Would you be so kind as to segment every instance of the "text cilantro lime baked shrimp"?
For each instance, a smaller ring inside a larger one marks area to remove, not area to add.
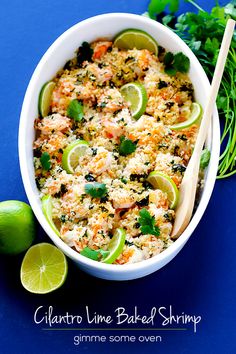
[[[128,264],[145,260],[160,253],[172,244],[171,233],[175,215],[174,209],[178,200],[178,190],[193,149],[198,128],[195,122],[186,129],[185,124],[192,115],[193,88],[187,73],[189,65],[188,60],[182,53],[172,54],[160,47],[158,56],[147,49],[124,49],[116,47],[112,41],[101,40],[89,44],[85,42],[78,48],[77,56],[68,62],[58,75],[43,87],[39,104],[41,114],[35,121],[36,137],[34,143],[35,178],[41,197],[47,196],[50,201],[50,218],[46,215],[48,221],[56,227],[62,240],[75,250],[85,256],[103,262],[119,264]],[[178,128],[179,123],[183,123],[182,128]],[[184,59],[187,67],[183,68]],[[177,65],[181,58],[181,65]]]

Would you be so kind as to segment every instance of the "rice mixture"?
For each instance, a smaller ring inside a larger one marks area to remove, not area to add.
[[[62,240],[79,253],[86,247],[96,250],[106,250],[116,228],[120,227],[126,230],[126,241],[122,252],[114,263],[123,264],[138,262],[158,254],[173,243],[170,236],[175,214],[170,208],[166,194],[147,183],[146,178],[151,171],[159,171],[168,174],[179,188],[196,139],[197,126],[193,125],[182,131],[171,130],[169,126],[188,119],[193,98],[193,88],[188,76],[180,73],[170,77],[164,71],[162,50],[157,57],[147,50],[121,50],[115,47],[112,42],[98,41],[90,44],[91,58],[87,60],[80,56],[68,62],[53,80],[56,84],[52,94],[50,115],[35,120],[36,138],[34,144],[34,157],[36,182],[42,196],[52,195],[53,219],[60,232]],[[144,85],[148,99],[145,113],[137,120],[132,117],[129,105],[120,94],[120,87],[129,82],[138,82]],[[78,139],[82,139],[88,142],[89,146],[84,156],[80,157],[75,173],[67,173],[62,167],[62,151],[71,143]],[[160,231],[160,235],[144,234],[140,230],[139,213],[142,208],[148,209]],[[95,198],[85,192],[84,185],[95,181],[106,185],[107,194],[100,198]],[[75,98],[83,105],[83,118],[79,122],[68,117],[67,109],[70,103]],[[126,138],[135,143],[136,150],[123,157],[119,152],[120,142]],[[40,158],[45,151],[50,155],[50,169],[47,171],[43,169]]]

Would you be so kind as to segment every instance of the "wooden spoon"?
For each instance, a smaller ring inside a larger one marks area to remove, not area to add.
[[[178,238],[187,226],[191,218],[193,210],[198,179],[200,160],[202,150],[206,137],[210,121],[218,92],[223,74],[226,61],[231,41],[234,31],[236,21],[229,19],[225,30],[224,35],[219,53],[217,62],[212,81],[209,94],[203,115],[199,131],[193,153],[186,170],[180,187],[180,197],[178,205],[177,205],[175,221],[171,236],[173,238]]]

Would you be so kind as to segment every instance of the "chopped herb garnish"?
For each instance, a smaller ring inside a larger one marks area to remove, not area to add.
[[[168,83],[162,80],[159,80],[158,84],[157,85],[158,89],[160,89],[168,87]]]
[[[179,172],[181,173],[185,172],[186,168],[184,165],[178,164],[173,164],[172,169],[173,172]]]
[[[201,154],[200,164],[200,168],[204,170],[208,165],[210,160],[211,154],[209,150],[208,149],[204,149]]]
[[[167,52],[164,57],[164,58],[163,62],[165,67],[165,71],[168,75],[172,76],[176,75],[177,72],[186,73],[189,71],[190,65],[190,61],[188,57],[181,52],[174,54],[170,52]]]
[[[96,198],[100,198],[104,197],[107,193],[107,190],[106,185],[102,183],[95,182],[93,183],[89,183],[85,184],[84,189],[86,194],[88,194],[93,197]]]
[[[85,179],[89,182],[94,182],[95,181],[95,177],[91,174],[87,174],[86,176],[85,174]]]
[[[139,216],[138,222],[140,225],[141,233],[145,235],[147,234],[151,234],[157,236],[157,238],[160,234],[160,230],[159,227],[155,225],[155,218],[152,216],[150,214],[147,209],[144,208],[139,211],[140,218]]]
[[[79,47],[77,55],[77,64],[80,68],[81,67],[84,61],[91,61],[93,54],[93,50],[90,46],[88,42],[84,42],[83,41],[82,46]]]
[[[75,99],[71,101],[67,109],[67,113],[68,117],[69,117],[75,120],[76,121],[82,121],[84,115],[83,110],[83,105],[76,99]]]
[[[41,156],[40,161],[43,169],[46,171],[50,170],[51,167],[50,156],[48,153],[49,152],[44,152]]]
[[[120,138],[119,153],[120,155],[125,156],[126,156],[132,153],[136,150],[136,144],[138,143],[131,141],[133,140],[127,139],[123,136]]]
[[[89,247],[85,247],[80,253],[82,255],[93,260],[97,261],[101,258],[105,258],[109,253],[109,251],[101,250],[103,249],[95,250],[94,250]]]

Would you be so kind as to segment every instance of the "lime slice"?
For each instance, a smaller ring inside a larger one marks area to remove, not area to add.
[[[145,87],[141,84],[137,83],[128,83],[121,87],[120,91],[124,99],[129,103],[131,112],[133,117],[133,118],[137,119],[141,117],[141,115],[145,112],[148,99]]]
[[[123,249],[125,242],[126,237],[126,233],[124,229],[120,228],[119,228],[115,231],[114,235],[111,240],[108,247],[109,255],[105,258],[104,258],[102,262],[105,263],[111,264],[112,263],[116,260],[121,253]]]
[[[76,141],[68,145],[66,149],[63,151],[62,162],[62,166],[67,172],[68,173],[74,173],[77,166],[78,166],[79,160],[80,157],[86,154],[86,151],[89,145],[85,140],[76,140]]]
[[[195,102],[193,102],[191,108],[191,113],[189,119],[186,120],[186,121],[172,125],[172,126],[169,127],[174,130],[179,130],[187,128],[197,122],[198,120],[202,115],[202,108],[200,104]]]
[[[161,172],[154,171],[149,174],[147,180],[155,189],[159,189],[167,194],[168,199],[170,204],[170,208],[173,209],[177,206],[179,196],[179,192],[176,185],[171,178],[167,175]]]
[[[53,230],[58,236],[60,236],[60,232],[59,231],[56,227],[53,221],[52,216],[52,203],[51,196],[49,195],[44,195],[42,199],[42,209],[43,213],[46,218],[46,219]]]
[[[141,49],[146,49],[152,52],[156,55],[158,54],[158,45],[154,38],[147,33],[141,30],[135,29],[128,29],[121,32],[116,36],[114,41],[114,45],[120,49],[134,49],[132,48]]]
[[[67,261],[65,255],[56,247],[50,244],[46,243],[41,243],[31,247],[26,253],[21,266],[20,276],[23,287],[30,292],[40,294],[45,294],[53,291],[60,287],[64,282],[66,278],[67,274]]]
[[[56,83],[51,81],[46,83],[45,83],[42,88],[39,95],[39,102],[38,106],[39,108],[39,112],[42,117],[46,117],[49,114],[51,102],[52,93],[55,87]]]

